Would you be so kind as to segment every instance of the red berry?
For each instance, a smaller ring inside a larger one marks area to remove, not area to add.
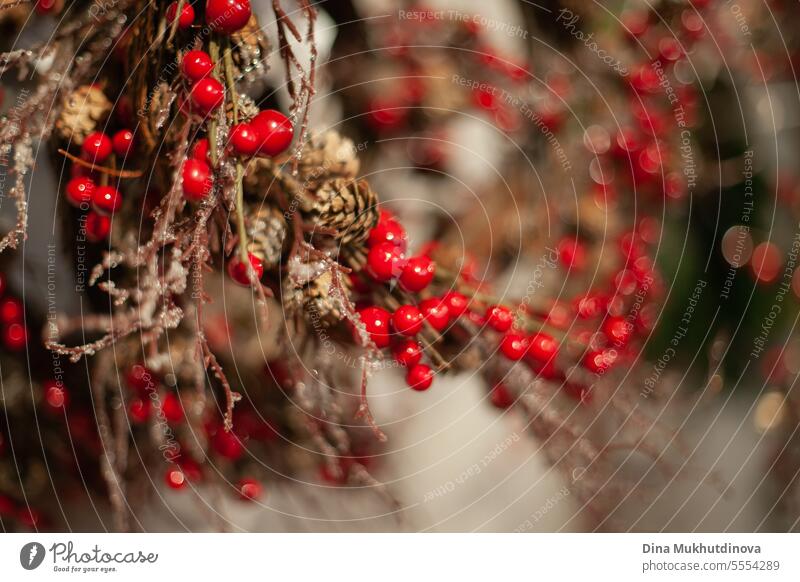
[[[119,157],[125,159],[130,152],[133,146],[134,138],[133,132],[127,129],[123,129],[114,134],[112,141],[113,152]]]
[[[529,346],[527,356],[534,361],[541,364],[545,364],[554,360],[558,350],[558,345],[554,338],[548,334],[543,332],[538,332],[531,335],[528,339]]]
[[[367,258],[367,265],[366,270],[373,278],[379,281],[387,281],[401,274],[405,262],[401,249],[390,243],[382,243],[370,249]]]
[[[381,218],[376,226],[370,231],[368,239],[368,246],[372,247],[381,243],[387,242],[396,245],[405,251],[406,247],[406,232],[400,223],[392,218],[385,219]]]
[[[247,23],[251,16],[251,8],[249,0],[207,0],[206,7],[206,22],[214,31],[224,34],[229,35],[243,28]]]
[[[513,333],[507,333],[502,339],[500,343],[500,350],[507,358],[515,361],[520,360],[524,357],[529,348],[529,339],[521,334]]]
[[[585,248],[581,242],[574,238],[569,237],[560,241],[557,248],[560,263],[566,268],[580,270],[585,266],[586,256]]]
[[[585,296],[576,300],[575,303],[575,308],[579,317],[582,319],[590,319],[599,315],[607,309],[607,301],[599,295],[592,293],[590,293]]]
[[[503,333],[510,329],[514,320],[512,312],[507,307],[495,305],[497,306],[490,306],[486,312],[486,317],[488,325],[496,331]]]
[[[232,127],[231,132],[231,143],[234,150],[237,154],[244,156],[253,156],[259,149],[260,138],[258,134],[251,124],[247,123],[241,123]]]
[[[149,398],[142,399],[136,398],[129,404],[129,416],[132,422],[139,424],[146,422],[149,418],[152,406]]]
[[[463,294],[453,291],[449,291],[443,297],[443,302],[447,307],[449,312],[452,317],[458,317],[462,315],[467,311],[469,302]]]
[[[111,225],[111,221],[110,217],[98,213],[94,211],[89,211],[86,216],[85,224],[86,238],[91,242],[99,242],[106,239],[110,233]]]
[[[406,377],[406,382],[411,388],[417,391],[425,391],[431,386],[433,379],[433,371],[426,365],[422,364],[418,364],[408,369]]]
[[[122,205],[122,197],[118,190],[111,186],[102,186],[95,188],[92,197],[92,203],[94,208],[98,213],[105,214],[112,214],[118,210]]]
[[[79,207],[90,202],[95,188],[95,184],[93,180],[87,177],[76,177],[69,180],[65,191],[67,200],[72,206]]]
[[[149,392],[153,391],[160,381],[154,372],[150,370],[141,364],[134,364],[128,371],[126,375],[126,382],[129,387],[143,397]]]
[[[502,383],[498,383],[490,390],[490,400],[493,405],[498,408],[503,409],[509,408],[513,404],[515,400],[513,396],[506,386]]]
[[[422,313],[417,307],[409,305],[399,306],[394,313],[392,319],[392,323],[395,330],[400,334],[411,337],[416,335],[422,329],[423,321]]]
[[[179,398],[173,393],[169,393],[165,395],[161,404],[161,411],[168,422],[173,423],[180,423],[184,418],[184,413],[183,406]]]
[[[446,329],[450,321],[450,312],[446,303],[443,299],[435,298],[431,298],[422,301],[419,306],[425,321],[429,323],[436,331],[441,332]]]
[[[223,104],[225,96],[224,89],[220,82],[213,78],[208,77],[199,80],[191,88],[189,97],[193,110],[198,112],[203,115],[207,115],[213,112]]]
[[[607,317],[603,325],[603,330],[610,342],[619,347],[624,346],[631,338],[633,326],[625,318],[617,316]]]
[[[1,272],[0,275],[0,297],[5,292],[6,286],[6,282],[5,278]]]
[[[412,367],[416,365],[421,361],[422,355],[422,349],[419,343],[411,339],[405,339],[395,345],[393,349],[393,352],[395,360],[402,365],[408,367]]]
[[[246,286],[251,286],[251,280],[249,276],[247,267],[238,255],[228,262],[228,274],[232,279],[241,285]],[[248,259],[253,270],[256,280],[260,280],[263,275],[264,269],[263,262],[259,257],[252,253],[248,252]]]
[[[57,0],[38,0],[35,5],[35,9],[38,14],[45,15],[49,14],[54,12],[57,4]]]
[[[213,183],[210,167],[204,162],[200,160],[192,158],[185,161],[182,170],[182,183],[184,196],[191,201],[199,201],[208,196],[211,191]]]
[[[18,323],[23,320],[24,310],[22,302],[18,298],[9,297],[0,302],[0,320],[5,324]]]
[[[210,74],[214,66],[210,55],[204,51],[200,50],[191,50],[185,54],[181,62],[181,71],[184,77],[190,81],[195,82],[200,80]]]
[[[583,360],[584,366],[589,370],[597,374],[603,373],[612,367],[617,358],[617,351],[613,350],[595,350],[587,352]]]
[[[165,480],[168,486],[173,489],[178,490],[185,488],[187,484],[186,476],[182,470],[178,468],[173,468],[168,470],[165,476]]]
[[[111,155],[113,148],[112,140],[105,134],[101,132],[95,132],[86,137],[82,145],[82,154],[85,159],[95,164],[99,164],[105,161]]]
[[[207,164],[211,164],[211,160],[209,154],[209,141],[205,138],[201,138],[195,142],[191,152],[191,158],[201,161]]]
[[[432,282],[435,272],[435,263],[427,256],[421,255],[408,259],[400,276],[400,283],[403,288],[410,292],[418,292],[426,288]]]
[[[212,442],[215,450],[222,456],[231,460],[237,460],[244,454],[244,446],[238,437],[234,433],[219,429],[213,437]]]
[[[44,401],[52,412],[61,412],[66,408],[68,401],[68,394],[64,386],[53,380],[49,380],[43,383],[44,395]]]
[[[278,111],[274,110],[265,110],[256,115],[250,122],[251,125],[259,137],[259,153],[263,155],[273,157],[278,155],[285,151],[291,144],[293,137],[293,126],[290,120],[284,115]]]
[[[19,351],[26,347],[28,335],[26,327],[20,323],[12,323],[3,331],[3,341],[6,348],[12,351]]]
[[[183,30],[188,29],[193,24],[195,17],[195,13],[193,8],[187,0],[182,7],[181,13],[178,19],[178,27]],[[166,14],[167,22],[171,24],[175,19],[179,2],[172,2],[167,8]]]
[[[237,487],[240,497],[244,500],[254,500],[260,498],[263,492],[263,488],[260,482],[251,478],[244,478],[239,481]]]
[[[385,348],[390,344],[389,328],[391,316],[389,312],[377,306],[369,306],[358,311],[360,319],[364,325],[367,332],[375,345],[379,348]]]

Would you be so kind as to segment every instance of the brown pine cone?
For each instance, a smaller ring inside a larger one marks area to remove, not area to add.
[[[280,210],[272,206],[262,205],[257,206],[253,205],[246,208],[246,226],[249,239],[248,251],[259,257],[264,263],[265,270],[269,270],[279,265],[283,254],[287,250],[288,242],[288,229],[287,222]]]
[[[377,224],[379,215],[377,204],[377,196],[366,180],[357,180],[337,178],[322,185],[316,192],[316,199],[307,210],[310,221],[316,226],[335,231],[334,237],[342,246],[357,245],[365,241],[371,229]]]
[[[327,327],[337,324],[343,319],[342,295],[349,298],[351,294],[351,283],[349,277],[339,277],[340,287],[338,291],[333,288],[333,277],[330,270],[324,270],[323,272],[303,285],[296,277],[288,276],[283,279],[283,289],[282,294],[284,307],[289,311],[302,310],[303,317],[314,326],[318,324]]]
[[[299,164],[299,170],[304,181],[310,184],[324,182],[334,177],[353,179],[357,176],[360,169],[360,163],[357,153],[357,149],[351,139],[342,136],[336,131],[331,130],[313,137],[309,143],[304,147]]]
[[[80,147],[86,137],[95,130],[99,122],[108,115],[111,109],[111,104],[101,89],[90,85],[83,85],[63,98],[61,112],[55,124],[60,136]]]

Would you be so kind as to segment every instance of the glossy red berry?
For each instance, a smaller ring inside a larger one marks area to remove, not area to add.
[[[21,351],[27,345],[28,333],[26,327],[21,323],[12,323],[3,330],[3,342],[6,348],[11,351]]]
[[[244,446],[240,439],[232,432],[228,432],[220,428],[217,431],[212,440],[212,444],[217,453],[226,458],[232,460],[237,460],[244,454]]]
[[[176,467],[168,470],[165,476],[165,481],[168,486],[173,489],[178,490],[184,489],[188,483],[185,474],[181,469]]]
[[[50,411],[55,412],[62,412],[66,407],[68,403],[68,393],[64,386],[53,380],[49,380],[43,383],[44,397],[44,402]]]
[[[195,13],[193,8],[187,0],[183,5],[178,21],[178,27],[183,30],[188,29],[194,23]],[[174,1],[167,7],[166,16],[167,22],[171,24],[175,19],[179,2]]]
[[[250,501],[255,500],[261,497],[263,493],[263,488],[260,482],[252,478],[243,478],[238,482],[237,489],[242,500]]]
[[[129,417],[134,424],[141,424],[145,422],[149,419],[152,408],[151,402],[149,398],[139,399],[141,398],[136,398],[129,404],[128,413]]]
[[[368,239],[368,246],[372,247],[385,242],[391,243],[405,251],[407,242],[405,230],[399,222],[390,217],[385,219],[381,218],[376,226],[370,231]]]
[[[617,316],[606,317],[603,326],[603,331],[611,343],[618,347],[622,347],[630,340],[634,326],[623,317]]]
[[[390,342],[390,331],[389,331],[391,316],[389,312],[382,308],[375,306],[369,306],[358,311],[359,316],[367,332],[375,345],[379,348],[384,348],[388,346]]]
[[[399,333],[406,336],[413,337],[421,331],[423,324],[423,315],[417,307],[410,305],[405,305],[397,308],[392,317],[392,323],[395,330]]]
[[[228,262],[228,273],[231,278],[242,286],[251,286],[251,281],[247,267],[238,254]],[[260,280],[264,272],[264,268],[263,261],[255,254],[248,252],[248,259],[253,270],[256,280]]]
[[[185,54],[181,62],[181,72],[186,79],[192,82],[197,82],[210,74],[214,66],[213,62],[209,54],[201,50],[191,50]]]
[[[185,416],[182,404],[178,396],[173,393],[167,393],[164,397],[161,403],[161,411],[167,421],[174,424],[182,421]]]
[[[486,321],[489,326],[496,331],[503,333],[508,331],[511,327],[514,320],[512,312],[507,307],[495,305],[496,306],[490,306],[486,311]]]
[[[213,183],[210,167],[203,161],[192,158],[185,161],[182,170],[182,183],[184,196],[188,199],[194,201],[200,201],[209,195],[211,191]]]
[[[191,88],[189,97],[193,110],[203,115],[207,115],[213,112],[223,104],[225,96],[225,92],[221,83],[214,78],[206,77],[196,82]]]
[[[430,298],[420,302],[419,307],[425,321],[431,325],[436,331],[441,332],[446,329],[450,321],[450,314],[448,306],[443,299],[437,298]]]
[[[552,336],[543,332],[538,332],[531,335],[528,342],[529,346],[527,354],[528,358],[542,364],[548,363],[553,361],[558,351],[558,344]]]
[[[467,311],[469,303],[468,299],[461,293],[454,291],[450,291],[445,294],[442,299],[445,306],[447,306],[449,313],[451,317],[458,317],[462,315]]]
[[[22,321],[24,316],[24,308],[22,302],[18,299],[13,297],[9,297],[0,302],[0,320],[5,324],[17,323]]]
[[[411,388],[417,391],[425,391],[431,386],[434,374],[430,367],[424,364],[418,364],[408,369],[406,377],[406,382]]]
[[[259,149],[260,139],[258,133],[250,123],[240,123],[233,126],[231,130],[231,144],[235,152],[242,156],[251,156],[257,153]]]
[[[43,15],[47,15],[55,12],[58,3],[57,0],[38,0],[35,5],[35,9],[38,14]]]
[[[122,205],[123,200],[121,195],[117,189],[111,186],[100,186],[95,188],[92,197],[92,205],[97,212],[103,214],[112,214],[118,210]]]
[[[249,0],[207,0],[205,17],[208,25],[214,30],[219,33],[229,35],[243,28],[247,23],[251,16],[251,8]]]
[[[293,126],[290,120],[284,115],[278,111],[274,110],[265,110],[256,115],[250,122],[251,125],[259,137],[259,152],[261,155],[273,157],[283,153],[291,144],[293,137]]]
[[[191,151],[191,158],[196,159],[210,165],[211,161],[209,154],[209,143],[206,138],[202,138],[196,141]]]
[[[393,346],[393,354],[396,361],[400,364],[407,367],[412,367],[416,365],[421,361],[422,355],[422,348],[419,343],[411,339],[404,339]]]
[[[382,243],[370,249],[368,253],[366,270],[369,275],[376,280],[381,281],[388,281],[395,277],[399,276],[403,270],[405,262],[401,249],[390,243]]]
[[[95,189],[95,184],[93,180],[87,177],[76,177],[69,180],[66,186],[65,192],[67,200],[71,206],[80,207],[91,202],[93,193]]]
[[[503,383],[498,383],[491,389],[489,397],[490,397],[490,402],[496,407],[502,409],[507,409],[515,402],[513,395]]]
[[[586,253],[584,245],[575,238],[569,237],[561,240],[557,247],[559,261],[565,268],[570,269],[580,270],[584,268],[586,261]]]
[[[134,142],[134,136],[133,132],[127,129],[123,129],[114,134],[112,141],[113,152],[120,158],[125,159],[132,149]]]
[[[111,154],[113,150],[112,140],[105,134],[101,132],[94,132],[86,137],[81,147],[83,158],[95,164],[100,164],[106,160]]]
[[[86,216],[85,224],[86,238],[91,242],[97,243],[106,239],[110,233],[111,227],[111,221],[110,217],[93,211],[89,211]]]
[[[435,274],[435,264],[429,257],[422,255],[408,259],[400,275],[400,285],[406,290],[410,292],[419,292],[426,288],[431,282]]]
[[[516,361],[522,359],[528,351],[530,343],[528,338],[523,335],[515,333],[507,333],[502,339],[500,343],[500,350],[508,359]]]
[[[583,364],[588,370],[597,374],[602,374],[612,367],[617,358],[617,351],[613,350],[593,350],[586,353],[583,360]]]

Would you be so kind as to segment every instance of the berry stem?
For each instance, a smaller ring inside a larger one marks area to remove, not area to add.
[[[113,168],[97,165],[82,159],[70,153],[63,149],[60,148],[56,151],[71,161],[81,166],[100,173],[119,178],[140,178],[144,173],[140,170],[117,170]]]
[[[252,280],[253,275],[248,256],[248,238],[244,214],[244,201],[243,180],[244,170],[241,161],[237,159],[236,166],[236,217],[239,242],[238,246],[241,259],[247,267],[249,276]],[[226,39],[226,46],[224,50],[224,75],[227,88],[226,95],[232,105],[233,123],[237,125],[239,121],[238,100],[233,73],[234,68],[230,44],[230,39]]]

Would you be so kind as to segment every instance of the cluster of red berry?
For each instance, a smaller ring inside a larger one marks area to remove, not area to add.
[[[165,387],[156,373],[140,363],[130,367],[126,376],[126,384],[134,396],[128,403],[128,416],[133,426],[147,425],[154,422],[170,428],[164,431],[173,441],[165,448],[165,458],[170,464],[163,478],[169,487],[178,490],[184,490],[192,483],[201,483],[204,478],[204,466],[190,455],[187,447],[181,446],[178,436],[180,426],[187,422],[185,408],[179,395]],[[213,453],[230,464],[239,461],[244,455],[246,442],[251,441],[266,443],[274,441],[277,433],[273,426],[253,409],[237,406],[233,431],[227,431],[217,417],[211,417],[204,423],[203,428]],[[236,487],[242,499],[252,500],[261,497],[263,490],[262,482],[250,477],[241,477]]]
[[[25,320],[25,314],[23,304],[17,297],[7,296],[0,299],[0,325],[2,325],[2,342],[6,349],[13,352],[18,352],[26,348],[28,337],[28,330]],[[6,289],[6,284],[5,277],[0,274],[0,297],[4,296]]]
[[[85,213],[81,220],[87,241],[100,242],[108,237],[111,227],[111,216],[122,207],[123,197],[117,188],[108,184],[108,175],[99,173],[105,170],[104,165],[110,158],[114,166],[117,160],[124,161],[134,149],[134,134],[130,129],[122,128],[111,137],[102,132],[91,133],[85,138],[81,146],[81,159],[84,163],[74,163],[71,168],[71,179],[66,183],[65,194],[67,202]]]

